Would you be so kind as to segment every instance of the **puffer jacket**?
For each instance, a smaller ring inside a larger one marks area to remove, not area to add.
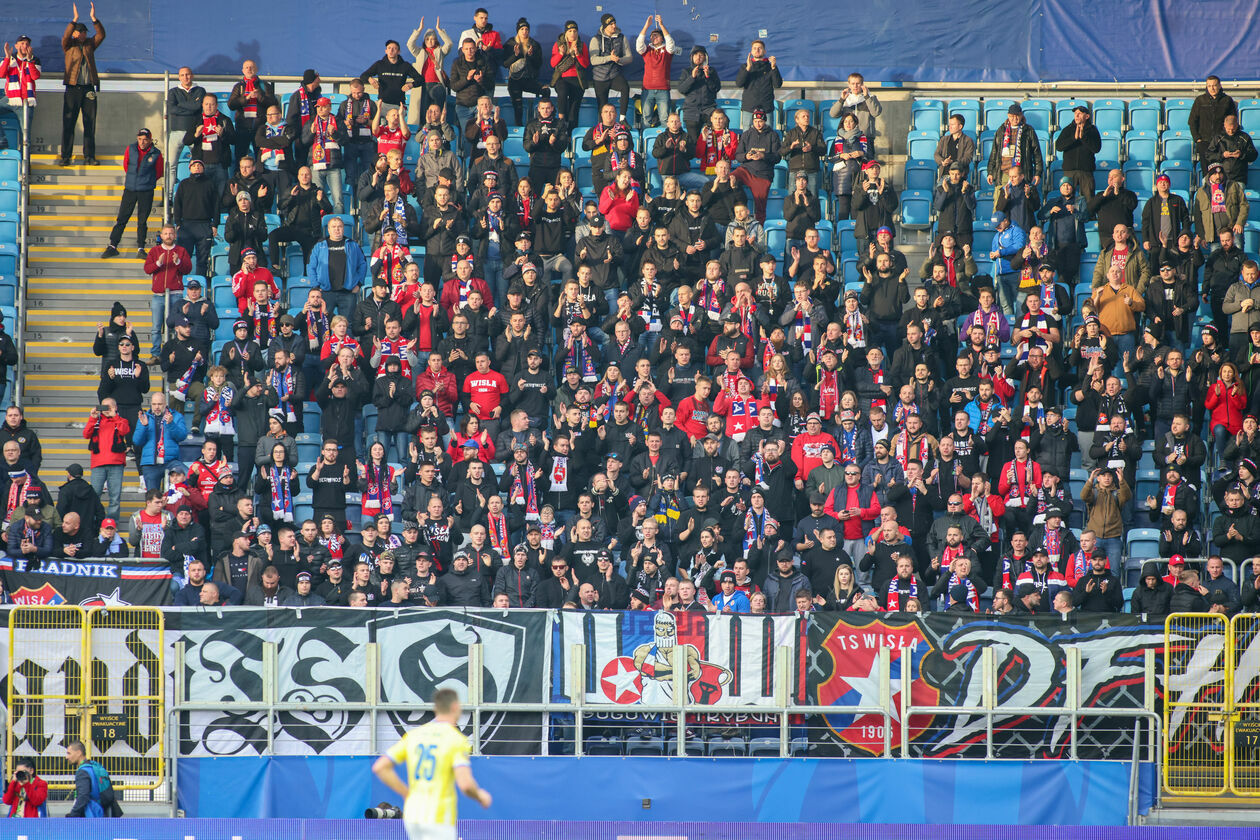
[[[492,599],[499,594],[507,594],[510,607],[535,607],[534,592],[539,582],[539,571],[529,566],[519,570],[512,562],[498,570],[492,591]]]

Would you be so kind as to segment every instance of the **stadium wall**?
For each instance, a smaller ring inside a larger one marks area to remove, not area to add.
[[[465,801],[460,814],[466,820],[543,820],[670,822],[697,818],[697,782],[702,782],[705,814],[726,823],[841,822],[963,825],[982,813],[986,822],[1003,825],[1121,826],[1128,820],[1129,762],[1085,761],[860,760],[571,757],[537,758],[498,756],[473,758],[473,770],[480,784],[494,793],[494,806],[485,812]],[[179,807],[190,817],[347,819],[361,816],[365,808],[397,799],[371,776],[372,757],[295,757],[188,759],[179,762]],[[1145,812],[1152,804],[1155,766],[1147,765],[1140,811]],[[652,834],[672,834],[654,824]]]
[[[1035,82],[1067,80],[1133,82],[1192,80],[1213,72],[1226,79],[1260,79],[1260,52],[1250,48],[1260,34],[1259,0],[1224,3],[1172,3],[1165,0],[1142,0],[1122,6],[1079,0],[969,0],[950,4],[875,0],[831,4],[826,13],[812,0],[781,0],[772,12],[758,0],[695,0],[669,8],[635,0],[614,7],[628,34],[636,34],[646,14],[660,12],[686,54],[695,43],[707,46],[723,80],[732,81],[753,37],[765,38],[786,80],[840,81],[855,69],[880,82]],[[386,37],[404,41],[420,20],[401,19],[396,7],[385,4],[330,4],[314,11],[310,3],[282,0],[260,4],[246,0],[226,0],[211,7],[168,0],[138,0],[124,4],[103,4],[99,10],[109,38],[97,59],[103,72],[159,72],[189,63],[199,73],[236,73],[244,57],[258,60],[265,75],[295,75],[312,65],[325,75],[358,74],[382,53]],[[20,0],[0,0],[0,24],[8,33],[29,33],[47,71],[62,69],[60,40],[69,4],[32,5]],[[564,20],[575,16],[587,37],[596,29],[596,10],[577,16],[571,4],[545,0],[528,5],[490,5],[493,25],[509,34],[519,14],[526,14],[535,25],[534,35],[545,47],[555,39]],[[426,4],[426,24],[441,16],[453,38],[469,24],[476,2]],[[636,61],[628,75],[637,78],[642,68]]]

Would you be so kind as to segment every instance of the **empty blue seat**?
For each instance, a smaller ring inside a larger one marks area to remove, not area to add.
[[[911,130],[907,136],[908,157],[913,160],[923,160],[932,161],[940,135],[940,131]]]
[[[1049,100],[1033,99],[1023,102],[1021,106],[1027,124],[1035,129],[1043,140],[1049,138],[1053,109],[1053,105]]]
[[[238,302],[230,286],[218,286],[213,288],[212,293],[213,297],[212,302],[216,309],[220,311],[228,311],[226,310],[238,311]]]
[[[978,147],[979,151],[979,168],[982,175],[989,159],[996,136],[996,131],[989,129],[981,133],[979,137]]]
[[[1101,141],[1101,149],[1097,154],[1097,158],[1118,161],[1121,157],[1121,134],[1119,129],[1109,130],[1104,130],[1100,129]]]
[[[1126,102],[1121,99],[1094,100],[1092,115],[1093,122],[1100,132],[1114,132],[1118,134],[1123,131],[1126,108]]]
[[[1126,181],[1126,187],[1140,195],[1147,195],[1154,191],[1155,170],[1152,164],[1143,162],[1138,164],[1126,164],[1124,170]]]
[[[1129,162],[1139,162],[1147,164],[1153,164],[1157,156],[1159,140],[1156,130],[1130,130],[1125,136],[1125,141],[1127,152],[1127,158]]]
[[[653,145],[657,136],[666,130],[664,126],[653,128],[646,128],[642,133],[642,139],[640,149],[642,154],[646,157],[650,156]]]
[[[1162,103],[1159,99],[1147,98],[1139,98],[1128,103],[1130,131],[1137,131],[1158,132],[1162,125]]]
[[[912,129],[919,130],[935,131],[939,134],[943,128],[946,116],[944,103],[940,100],[934,99],[915,99],[912,104]]]
[[[1175,192],[1184,192],[1189,193],[1191,189],[1193,176],[1191,164],[1188,160],[1165,160],[1159,167],[1160,173],[1168,176],[1170,181],[1170,189]]]
[[[932,196],[930,192],[919,190],[906,190],[901,193],[901,210],[903,227],[914,229],[927,229],[931,224]]]
[[[979,99],[963,98],[949,100],[946,110],[946,120],[953,114],[958,114],[964,117],[964,127],[974,134],[980,129],[980,117],[982,113]]]
[[[1188,163],[1192,160],[1193,145],[1192,136],[1188,128],[1166,130],[1160,137],[1160,141],[1162,148],[1162,154],[1165,160],[1180,160]]]
[[[1238,102],[1238,111],[1240,124],[1244,130],[1255,130],[1260,129],[1260,99],[1247,99]]]
[[[905,188],[912,190],[925,190],[930,192],[935,188],[937,167],[934,161],[930,160],[908,160],[905,165]]]
[[[1168,130],[1187,131],[1189,127],[1188,123],[1189,115],[1193,105],[1193,98],[1178,98],[1176,99],[1167,99],[1165,103],[1165,125]]]

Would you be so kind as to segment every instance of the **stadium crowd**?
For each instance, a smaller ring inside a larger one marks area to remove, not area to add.
[[[912,266],[898,246],[898,196],[877,154],[878,94],[855,72],[830,112],[841,128],[826,137],[805,108],[776,123],[777,58],[756,39],[734,79],[719,79],[702,45],[684,57],[659,14],[631,33],[607,12],[590,38],[569,20],[555,44],[539,44],[526,18],[500,33],[481,9],[458,37],[421,23],[402,46],[394,40],[336,104],[314,68],[293,91],[279,91],[247,60],[226,104],[200,87],[187,67],[169,93],[165,160],[147,128],[126,152],[127,192],[105,256],[116,254],[133,205],[144,219],[160,177],[173,178],[182,148],[192,154],[156,246],[139,239],[154,294],[152,335],[138,337],[118,303],[99,329],[100,405],[85,418],[91,482],[73,465],[55,503],[40,471],[39,441],[14,407],[0,430],[10,557],[129,557],[171,569],[175,604],[488,606],[786,613],[814,609],[1020,613],[1256,611],[1260,553],[1260,269],[1240,248],[1248,207],[1242,184],[1257,154],[1219,80],[1211,78],[1189,116],[1203,176],[1189,207],[1161,177],[1151,195],[1134,194],[1118,169],[1094,189],[1098,135],[1083,104],[1054,139],[1064,174],[1051,184],[1039,137],[1014,104],[986,162],[957,114],[937,145],[936,227],[927,260]],[[228,341],[214,342],[220,316],[203,283],[220,232],[239,313]],[[852,218],[862,283],[847,288],[818,228]],[[1088,298],[1072,301],[1089,219],[1104,235]],[[145,502],[120,529],[121,480],[129,457],[144,479]],[[981,274],[971,249],[976,217],[993,218],[992,274]],[[1127,558],[1126,529],[1158,528],[1158,553]],[[95,40],[73,22],[63,42],[69,59],[105,40],[94,10]],[[590,154],[592,191],[582,190],[565,154],[572,144]],[[504,153],[509,121],[522,129],[527,170]],[[1145,453],[1159,466],[1156,483],[1142,499],[1136,474]],[[67,91],[96,81],[94,60],[66,72]],[[581,130],[576,119],[588,89],[596,98],[599,122]],[[633,108],[626,71],[642,59],[641,109]],[[723,83],[742,91],[738,115],[717,106]],[[766,219],[785,221],[786,247],[769,248]],[[978,203],[973,171],[995,189],[994,206]],[[289,244],[301,248],[305,280],[287,271]],[[789,172],[784,197],[769,197],[779,162]],[[189,435],[205,440],[195,461],[179,459]],[[402,162],[412,135],[423,149],[414,167]],[[1141,573],[1125,604],[1125,562]],[[660,126],[644,155],[639,129]],[[493,98],[506,86],[510,115]]]

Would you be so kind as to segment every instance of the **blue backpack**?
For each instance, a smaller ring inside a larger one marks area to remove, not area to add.
[[[80,769],[86,770],[91,784],[90,797],[84,816],[90,818],[102,818],[106,816],[113,816],[113,807],[115,799],[111,781],[107,771],[100,763],[93,761],[87,761],[82,764]],[[105,803],[111,807],[107,815]]]

